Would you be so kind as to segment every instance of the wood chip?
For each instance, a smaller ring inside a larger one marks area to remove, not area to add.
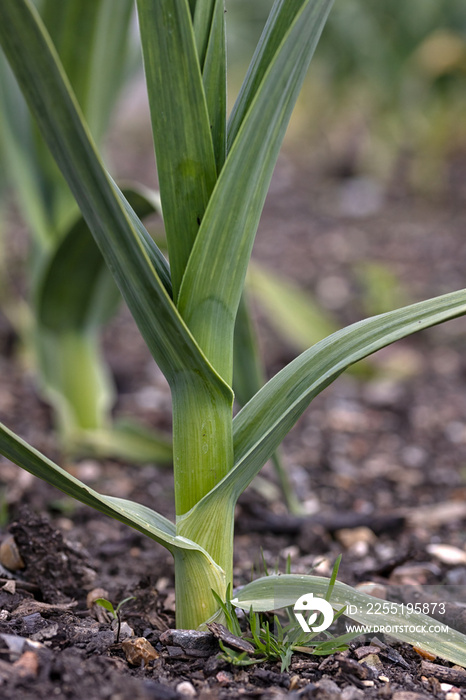
[[[223,643],[237,650],[251,654],[255,652],[254,646],[247,641],[231,633],[225,626],[218,623],[208,623],[207,627],[217,639],[221,639]]]
[[[65,611],[77,606],[77,601],[71,601],[70,603],[58,604],[50,604],[37,601],[33,599],[28,599],[22,601],[16,609],[12,613],[17,617],[21,617],[38,612],[60,612]]]
[[[16,581],[12,580],[8,580],[2,587],[1,585],[1,590],[2,590],[13,595],[16,593]]]
[[[433,661],[437,658],[436,655],[430,652],[426,651],[421,648],[414,646],[413,649],[423,658],[429,661]]]
[[[466,670],[458,668],[450,668],[442,666],[426,661],[421,661],[421,667],[422,673],[426,676],[433,676],[442,682],[450,683],[455,686],[466,686]]]
[[[432,530],[436,529],[441,525],[466,519],[466,503],[459,501],[448,501],[442,503],[432,504],[418,508],[411,509],[407,509],[403,511],[407,517],[410,525],[414,527],[421,527],[428,528]]]

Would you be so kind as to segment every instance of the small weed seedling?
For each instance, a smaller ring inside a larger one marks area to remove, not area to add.
[[[226,617],[217,599],[224,601],[233,576],[233,536],[235,503],[316,395],[353,364],[380,349],[415,332],[466,313],[466,289],[373,317],[340,330],[309,348],[275,376],[233,416],[233,373],[234,329],[256,230],[286,127],[320,35],[332,5],[332,0],[275,0],[240,93],[227,121],[226,109],[225,9],[223,0],[137,0],[137,4],[169,260],[169,264],[102,163],[53,46],[31,0],[2,0],[0,4],[0,43],[44,137],[149,348],[170,386],[173,403],[173,455],[176,522],[171,521],[144,505],[98,493],[37,452],[6,427],[0,424],[0,452],[17,464],[87,504],[139,530],[169,550],[174,557],[177,626],[196,629],[208,621]],[[323,577],[286,574],[262,577],[242,587],[230,604],[255,613],[291,607],[302,596],[326,597],[330,581]],[[433,621],[425,615],[412,614],[408,626],[400,605],[389,612],[397,637],[459,664],[466,664],[466,637],[451,629],[447,632],[427,631]],[[359,625],[373,624],[367,612],[370,597],[336,581],[328,597],[332,608],[339,611],[346,606]],[[251,616],[252,637],[264,653],[285,642],[287,631],[278,632],[277,640]],[[420,624],[427,628],[421,640],[415,630]],[[56,292],[56,310],[60,313],[60,294]]]
[[[238,637],[242,636],[251,643],[254,649],[254,657],[244,651],[240,652],[230,647],[220,639],[219,644],[223,652],[222,658],[234,665],[244,666],[262,662],[266,660],[281,660],[281,672],[289,669],[294,652],[298,651],[304,653],[316,655],[328,655],[348,649],[347,645],[356,635],[351,633],[335,637],[326,630],[320,634],[304,632],[298,623],[292,609],[288,607],[283,611],[286,617],[285,621],[277,615],[257,614],[251,609],[246,620],[248,628],[243,634],[238,616],[227,592],[227,600],[223,603],[213,591],[220,608],[223,610],[228,630]],[[340,555],[335,563],[325,596],[325,600],[329,601],[337,578],[341,557]],[[344,607],[334,613],[334,622],[346,611]],[[321,620],[317,618],[316,625],[320,624]]]
[[[117,645],[119,642],[121,627],[121,608],[128,602],[135,599],[135,596],[131,596],[124,599],[114,608],[113,604],[108,600],[104,598],[97,598],[94,602],[105,609],[111,614],[113,618],[117,623],[116,640]]]

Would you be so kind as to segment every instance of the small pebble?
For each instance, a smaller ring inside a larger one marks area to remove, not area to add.
[[[372,544],[378,539],[371,529],[366,527],[358,527],[356,528],[349,528],[341,529],[335,532],[335,537],[347,548],[351,547],[358,543],[363,542],[367,544]]]
[[[218,682],[222,685],[225,685],[230,683],[233,682],[233,676],[230,672],[221,670],[216,674],[216,678]]]
[[[364,696],[364,692],[360,689],[353,686],[348,686],[342,690],[341,696],[341,700],[363,700]]]
[[[426,548],[427,552],[438,559],[443,563],[453,565],[466,564],[466,552],[463,550],[453,546],[444,544],[429,544]]]
[[[383,665],[379,657],[375,654],[372,653],[362,658],[359,663],[363,663],[370,669],[377,674],[383,670]]]
[[[121,641],[134,637],[134,631],[125,620],[120,624],[119,637],[119,641]],[[112,624],[112,629],[116,634],[118,627],[118,621],[113,619]]]
[[[137,638],[131,638],[122,642],[122,648],[129,664],[136,666],[145,666],[151,661],[156,659],[160,656],[149,641],[143,637],[139,637]]]
[[[453,685],[449,683],[441,683],[440,686],[441,690],[444,692],[450,691],[453,687]]]
[[[189,697],[195,697],[197,693],[193,685],[188,681],[183,681],[176,686],[176,691],[182,695]]]
[[[38,657],[36,652],[32,651],[25,651],[18,660],[14,662],[13,666],[18,672],[19,676],[24,677],[31,676],[35,677],[38,675],[39,667],[39,662]]]
[[[364,660],[364,658],[370,655],[375,655],[380,652],[380,648],[374,645],[369,646],[364,646],[354,649],[353,652],[358,660]]]
[[[24,568],[25,564],[19,552],[17,545],[13,536],[9,534],[2,542],[0,546],[0,563],[7,569],[11,571],[16,571]]]
[[[450,691],[452,692],[447,692],[445,696],[445,700],[460,700],[461,697],[460,692],[456,691]]]
[[[386,600],[387,596],[387,587],[382,584],[370,582],[364,582],[355,585],[356,590],[360,591],[374,597],[381,599]]]
[[[365,680],[361,681],[362,685],[366,686],[367,687],[373,687],[375,684],[373,680]]]

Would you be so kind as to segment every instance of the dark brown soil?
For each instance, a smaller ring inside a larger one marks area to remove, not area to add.
[[[425,659],[413,649],[383,637],[353,640],[348,651],[324,658],[296,654],[288,671],[281,673],[279,661],[236,668],[220,658],[216,638],[169,633],[174,624],[173,571],[169,554],[143,536],[76,503],[2,459],[0,463],[1,537],[13,536],[25,566],[15,572],[0,569],[0,695],[2,699],[136,700],[198,698],[317,698],[321,700],[358,700],[363,697],[399,700],[466,697],[466,677],[441,659]],[[314,566],[327,575],[339,553],[344,554],[338,579],[353,585],[368,581],[377,582],[389,593],[394,584],[466,586],[466,397],[465,320],[458,320],[403,342],[376,355],[369,377],[345,375],[317,399],[284,443],[283,458],[308,516],[288,516],[281,499],[259,482],[245,494],[239,503],[235,559],[235,586],[249,581],[252,566],[260,576],[263,556],[268,566],[284,571],[289,556],[293,573],[306,573]],[[380,202],[378,193],[357,180],[326,181],[282,158],[272,186],[255,249],[256,259],[307,287],[340,325],[362,318],[367,303],[359,274],[361,261],[384,262],[400,282],[391,292],[413,301],[464,287],[466,211],[457,197],[431,199],[385,192]],[[147,423],[169,431],[170,400],[166,384],[148,354],[125,310],[106,332],[106,351],[120,391],[115,414],[136,416]],[[52,458],[62,461],[52,432],[50,410],[39,400],[32,377],[24,370],[12,330],[4,318],[0,324],[1,370],[0,419]],[[68,466],[82,480],[103,492],[137,500],[173,518],[170,470],[152,465],[138,467],[87,459]],[[134,595],[122,610],[122,639],[130,630],[149,641],[158,656],[144,665],[117,641],[116,628],[100,608],[90,605],[88,593],[101,588],[114,603]],[[259,307],[257,313],[269,373],[274,373],[297,353],[271,329]],[[432,549],[434,544],[455,547],[457,561],[448,558],[448,549]],[[268,466],[263,473],[273,482],[273,472]]]

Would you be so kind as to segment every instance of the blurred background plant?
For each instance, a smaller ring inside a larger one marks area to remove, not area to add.
[[[412,0],[408,7],[402,0],[348,0],[336,3],[321,41],[287,136],[290,149],[299,144],[299,157],[323,164],[325,172],[359,186],[381,182],[427,189],[444,187],[452,154],[466,147],[466,130],[463,117],[466,98],[466,7],[461,0]],[[5,166],[0,173],[1,201],[14,189],[21,218],[26,222],[31,237],[27,303],[21,303],[6,283],[10,276],[5,268],[2,273],[2,306],[19,332],[35,366],[42,392],[53,407],[64,444],[73,449],[87,447],[95,452],[145,460],[170,458],[170,446],[157,435],[143,431],[133,425],[116,430],[110,418],[115,393],[113,381],[99,350],[100,329],[117,308],[119,298],[65,183],[42,143],[4,59],[0,55],[0,155]],[[141,70],[140,50],[135,38],[132,0],[37,0],[36,4],[47,25],[95,139],[101,143],[111,123],[119,95]],[[249,289],[274,327],[299,351],[338,328],[334,317],[298,287],[257,267],[251,269]],[[230,97],[233,101],[273,0],[227,0]],[[382,264],[362,263],[355,272],[361,290],[362,306],[369,313],[383,312],[409,301],[396,276]],[[243,404],[265,379],[246,306],[239,318],[235,381],[238,400]],[[66,299],[56,290],[61,276],[73,290],[83,290],[82,276],[88,281],[84,292]],[[143,198],[133,205],[141,215],[152,206]],[[95,41],[80,41],[83,35],[94,37]],[[273,297],[276,303],[268,309],[267,300]]]
[[[422,189],[438,188],[446,184],[446,159],[466,147],[466,124],[464,118],[466,103],[466,4],[461,0],[413,0],[409,3],[399,0],[345,0],[336,3],[316,53],[314,69],[309,75],[289,132],[289,141],[299,142],[301,151],[306,142],[315,151],[321,150],[326,160],[331,156],[340,175],[349,177],[361,171],[386,180],[399,178],[401,173],[409,184]],[[229,15],[231,62],[246,63],[272,0],[231,0],[226,4]]]
[[[111,428],[110,414],[115,394],[113,380],[101,353],[99,339],[102,326],[114,313],[119,305],[120,295],[65,182],[38,133],[5,58],[0,54],[0,155],[3,163],[0,195],[4,211],[12,190],[20,217],[27,226],[29,241],[25,296],[20,298],[3,255],[2,284],[2,308],[21,339],[23,354],[34,368],[42,394],[54,409],[55,420],[65,448],[72,451],[85,448],[135,459],[157,458],[163,460],[171,459],[171,446],[156,436],[138,432],[136,426]],[[97,143],[101,143],[108,129],[121,89],[135,73],[140,62],[138,45],[131,41],[134,9],[132,0],[74,0],[64,3],[59,0],[39,0],[35,3],[46,25],[69,78],[90,130]],[[142,216],[154,208],[144,197],[132,203]]]

